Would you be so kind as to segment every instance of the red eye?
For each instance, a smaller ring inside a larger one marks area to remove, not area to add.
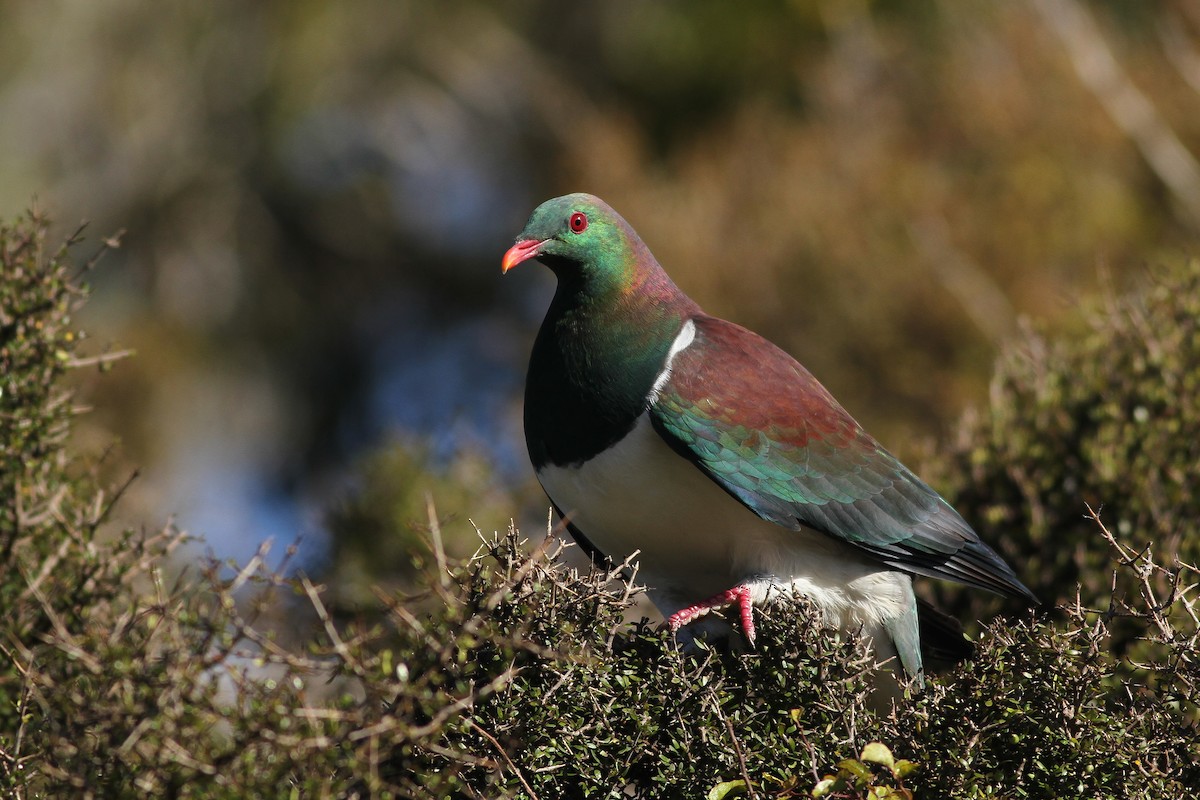
[[[574,212],[569,219],[569,227],[571,231],[577,234],[582,233],[588,227],[588,218],[583,212]]]

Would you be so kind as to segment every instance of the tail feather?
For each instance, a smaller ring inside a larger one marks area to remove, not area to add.
[[[955,618],[937,609],[926,601],[915,597],[910,612],[884,622],[884,626],[894,645],[900,665],[906,677],[914,678],[919,688],[923,688],[926,665],[935,670],[945,669],[972,657],[974,653],[974,645],[965,637],[961,623]]]
[[[974,646],[964,635],[962,625],[959,620],[939,610],[928,602],[918,598],[917,605],[922,654],[934,665],[943,668],[948,667],[970,658],[974,655]]]
[[[900,616],[884,621],[883,625],[893,642],[902,669],[905,675],[914,680],[919,688],[924,688],[924,674],[921,650],[921,633],[915,596],[909,608]]]

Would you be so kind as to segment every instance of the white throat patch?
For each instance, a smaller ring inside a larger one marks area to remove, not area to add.
[[[670,348],[662,371],[657,377],[648,395],[648,404],[652,406],[657,402],[661,391],[671,376],[673,362],[676,356],[690,345],[695,340],[695,323],[689,318],[685,322]]]

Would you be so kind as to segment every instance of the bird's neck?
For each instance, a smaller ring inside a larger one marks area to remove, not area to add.
[[[526,439],[536,469],[546,464],[564,465],[581,463],[618,442],[632,429],[638,417],[645,411],[652,386],[664,367],[669,349],[687,317],[700,310],[661,273],[662,281],[644,281],[633,291],[598,293],[581,284],[563,278],[534,344],[527,382],[525,404]]]

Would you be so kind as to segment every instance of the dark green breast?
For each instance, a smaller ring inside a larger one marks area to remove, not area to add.
[[[642,308],[616,307],[562,282],[537,336],[532,353],[526,385],[524,421],[528,450],[535,469],[551,464],[561,466],[581,464],[623,439],[646,409],[649,392],[664,367],[669,349],[684,322],[677,309],[652,303]]]

